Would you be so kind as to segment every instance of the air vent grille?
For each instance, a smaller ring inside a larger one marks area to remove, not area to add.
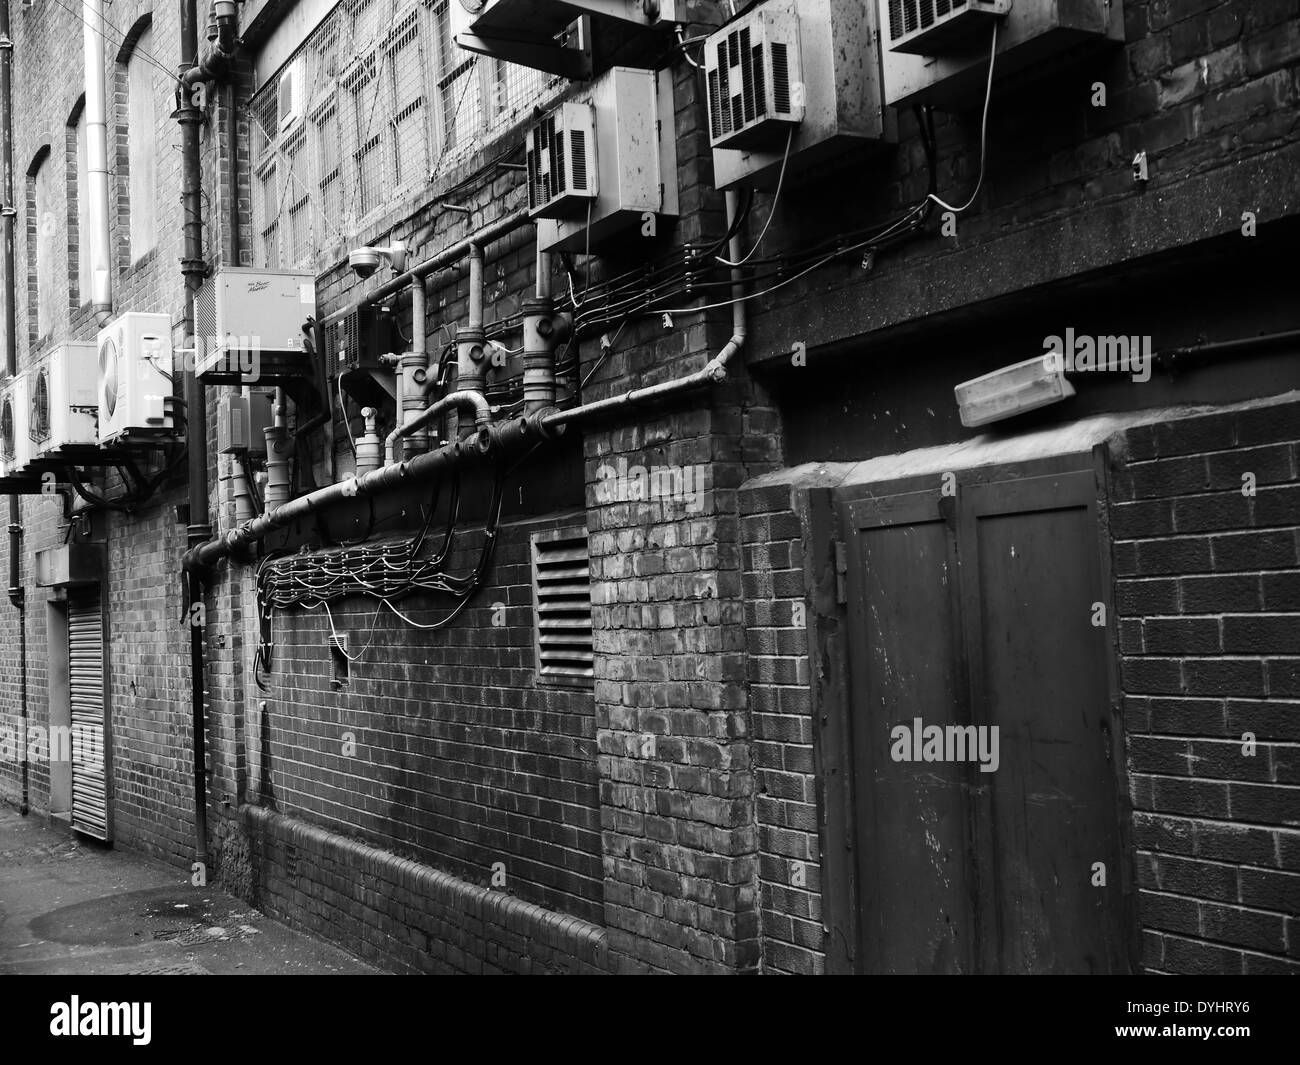
[[[937,54],[970,47],[972,43],[971,34],[987,17],[1005,14],[1010,9],[1010,0],[887,0],[890,50],[922,54]]]
[[[594,674],[594,663],[590,571],[585,530],[574,529],[560,534],[536,534],[532,541],[536,616],[537,670],[539,678],[562,683],[581,683],[590,681]]]
[[[714,148],[749,149],[778,146],[788,138],[790,123],[802,121],[804,104],[795,87],[800,80],[799,23],[792,4],[772,3],[756,9],[712,36],[706,44],[705,55],[712,144]]]

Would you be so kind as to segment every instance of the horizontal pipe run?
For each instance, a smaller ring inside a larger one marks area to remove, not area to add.
[[[423,410],[392,431],[385,440],[386,462],[391,465],[396,461],[396,445],[398,440],[417,432],[446,411],[459,407],[473,410],[476,427],[481,431],[491,423],[491,406],[483,395],[475,391],[463,390],[450,393]]]
[[[508,456],[558,435],[556,428],[546,425],[546,416],[554,412],[544,411],[533,415],[493,424],[470,437],[417,456],[410,460],[388,465],[363,476],[331,485],[292,500],[222,536],[191,549],[184,557],[183,568],[187,571],[204,570],[230,554],[239,552],[264,538],[271,532],[345,502],[433,480],[449,471],[484,463],[495,458]]]

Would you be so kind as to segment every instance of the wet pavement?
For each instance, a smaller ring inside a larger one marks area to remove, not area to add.
[[[275,922],[235,898],[213,888],[192,888],[187,873],[125,850],[102,847],[36,815],[23,818],[10,806],[0,806],[0,974],[202,975],[209,974],[362,974],[378,972],[340,949]]]

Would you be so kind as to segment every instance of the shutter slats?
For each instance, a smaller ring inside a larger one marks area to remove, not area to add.
[[[103,629],[99,598],[95,595],[70,599],[68,606],[68,635],[72,740],[72,828],[102,840],[108,840],[108,818],[104,710]]]
[[[585,531],[576,531],[569,535],[549,539],[537,536],[533,538],[534,583],[536,610],[538,677],[570,681],[584,681],[594,677],[594,646],[590,586],[590,569]]]

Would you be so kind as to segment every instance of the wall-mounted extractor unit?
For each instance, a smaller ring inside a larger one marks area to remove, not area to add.
[[[542,251],[582,252],[632,228],[646,230],[647,214],[663,220],[678,215],[677,161],[670,73],[616,66],[562,107],[561,126],[585,107],[591,115],[589,127],[584,116],[582,126],[589,150],[585,155],[590,186],[595,190],[594,198],[561,193],[544,202],[542,214],[553,216],[537,218],[537,240]],[[528,145],[539,144],[538,126],[550,127],[555,111],[547,115],[528,133]],[[570,167],[569,179],[574,176],[571,159],[559,165]],[[573,145],[566,137],[566,155]]]
[[[892,51],[923,55],[938,55],[950,51],[970,50],[974,42],[986,34],[988,17],[1004,15],[1012,7],[1011,0],[887,0],[887,47]]]
[[[314,275],[306,273],[223,267],[206,280],[194,299],[194,319],[199,349],[197,367],[199,376],[209,383],[248,384],[304,376],[307,366],[304,324],[316,311]]]
[[[451,0],[453,30],[457,25],[457,7],[470,17],[467,29],[456,34],[456,43],[463,49],[571,79],[587,80],[617,64],[655,65],[670,47],[678,24],[687,21],[687,0]]]
[[[574,207],[595,200],[598,190],[598,174],[593,164],[596,151],[594,109],[589,103],[564,103],[547,115],[528,132],[526,154],[530,212],[533,217],[561,218],[573,213]]]
[[[340,374],[343,389],[362,406],[380,407],[396,401],[395,369],[391,359],[404,349],[391,308],[384,306],[365,305],[328,324],[324,331],[325,364],[330,375]]]
[[[101,444],[115,443],[137,437],[155,437],[169,433],[172,428],[171,406],[173,357],[170,316],[165,313],[125,312],[99,332],[97,347],[99,438]]]
[[[88,343],[71,343],[49,351],[31,371],[29,422],[34,459],[54,459],[66,456],[79,449],[96,448],[98,443],[97,347]]]
[[[994,24],[998,27],[994,79],[1001,84],[1014,76],[1024,81],[1059,70],[1064,62],[1083,58],[1097,45],[1124,40],[1123,0],[1012,0],[1004,3],[944,0],[876,0],[885,39],[882,57],[886,103],[897,106],[931,105],[948,110],[978,110],[983,103]]]
[[[29,411],[29,378],[24,374],[13,377],[0,388],[0,477],[16,476],[25,470],[32,460],[32,442],[30,438]]]
[[[716,187],[723,189],[748,187],[771,190],[778,184],[783,168],[788,177],[814,169],[849,150],[883,144],[893,140],[892,120],[884,113],[877,56],[875,7],[859,0],[767,0],[727,23],[706,40],[704,51]]]
[[[710,115],[710,136],[712,147],[739,149],[765,146],[783,148],[791,129],[803,120],[805,95],[799,40],[799,19],[793,2],[768,2],[709,37],[704,50]]]

